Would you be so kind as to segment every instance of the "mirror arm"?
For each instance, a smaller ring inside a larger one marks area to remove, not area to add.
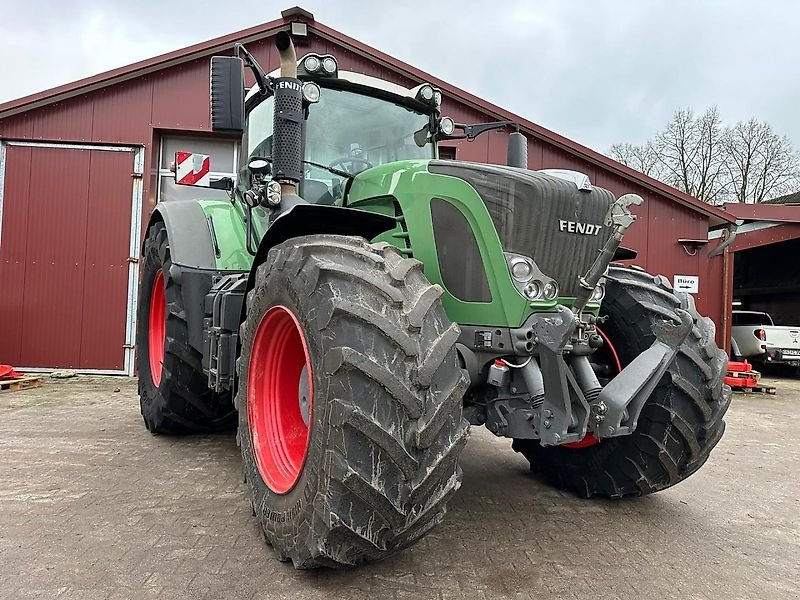
[[[495,122],[467,125],[458,125],[456,126],[464,129],[465,137],[469,140],[473,140],[478,136],[488,131],[500,129],[503,129],[508,126],[513,126],[515,122],[509,121],[499,121]]]
[[[234,56],[241,57],[246,65],[250,68],[254,75],[256,81],[262,94],[273,93],[273,88],[271,78],[265,73],[260,65],[253,55],[240,43],[234,44]]]
[[[462,133],[455,133],[448,135],[438,131],[436,135],[437,141],[463,139],[471,141],[480,135],[488,131],[502,129],[511,126],[517,126],[515,122],[511,121],[499,121],[495,122],[483,123],[469,125],[465,124],[456,123],[455,128],[462,131]]]
[[[224,177],[217,180],[210,182],[208,186],[211,189],[217,189],[224,190],[229,192],[233,190],[234,186],[233,178],[228,177]]]
[[[439,132],[436,137],[436,141],[453,140],[462,139],[466,139],[467,135],[463,133],[454,133],[449,135]],[[455,126],[458,127],[458,125]]]

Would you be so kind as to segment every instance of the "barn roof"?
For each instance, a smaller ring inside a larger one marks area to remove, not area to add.
[[[334,43],[389,69],[419,82],[430,82],[459,102],[502,120],[510,120],[519,124],[523,133],[550,144],[605,170],[689,208],[707,217],[711,226],[735,222],[735,218],[729,213],[706,203],[617,162],[612,159],[463,90],[320,23],[307,11],[297,7],[282,12],[282,18],[187,47],[14,100],[0,104],[0,119],[38,108],[220,52],[230,50],[235,42],[246,43],[270,37],[293,21],[307,22],[309,33]]]
[[[800,191],[792,193],[778,197],[766,200],[762,203],[764,204],[773,205],[771,204],[780,205],[800,205]]]

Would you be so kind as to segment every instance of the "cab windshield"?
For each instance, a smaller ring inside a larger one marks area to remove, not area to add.
[[[319,102],[311,105],[305,127],[305,160],[327,166],[339,171],[355,174],[368,168],[400,160],[434,158],[434,146],[429,140],[421,147],[414,141],[414,134],[429,124],[429,116],[386,100],[342,90],[322,88]],[[323,168],[306,164],[304,178],[300,186],[300,194],[310,203],[333,204],[341,201],[344,178]],[[274,100],[270,97],[255,107],[249,114],[247,148],[249,158],[271,156]]]

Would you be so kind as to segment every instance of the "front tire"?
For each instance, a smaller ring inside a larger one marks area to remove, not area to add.
[[[674,310],[679,308],[687,311],[693,316],[694,326],[674,362],[644,406],[635,431],[629,435],[602,440],[598,443],[579,447],[541,446],[537,440],[515,440],[512,447],[530,460],[532,471],[539,471],[555,486],[575,492],[587,498],[595,495],[616,498],[646,495],[675,485],[697,471],[705,462],[724,432],[725,424],[722,419],[731,401],[731,391],[724,383],[728,357],[715,343],[715,327],[712,321],[697,312],[692,297],[683,293],[675,293],[665,278],[651,275],[635,268],[613,267],[609,271],[606,294],[600,313],[610,318],[602,327],[623,367],[651,345],[655,338],[652,327],[662,319],[679,320]]]
[[[217,395],[208,388],[207,379],[202,370],[202,355],[190,345],[180,283],[175,278],[166,228],[162,222],[156,222],[148,230],[142,257],[142,276],[139,294],[137,322],[137,366],[141,413],[147,429],[154,434],[185,434],[213,432],[232,429],[236,422],[236,415],[229,395]]]
[[[443,518],[447,499],[461,486],[461,472],[457,462],[468,435],[468,425],[462,418],[461,401],[468,382],[458,366],[455,349],[459,328],[448,321],[440,301],[441,287],[428,283],[417,260],[405,258],[392,245],[373,245],[360,238],[320,235],[296,238],[271,249],[266,262],[257,268],[255,284],[247,298],[247,316],[241,330],[242,350],[239,365],[239,439],[254,510],[267,539],[282,560],[291,560],[296,568],[341,567],[379,559],[414,543]]]

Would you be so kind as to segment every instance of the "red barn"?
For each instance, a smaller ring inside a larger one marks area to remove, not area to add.
[[[272,36],[293,24],[307,31],[307,39],[297,48],[300,55],[310,51],[335,54],[342,69],[360,71],[410,88],[426,80],[440,87],[444,94],[443,113],[463,123],[510,119],[518,123],[527,138],[530,169],[563,168],[585,172],[594,184],[611,190],[616,196],[633,191],[646,199],[624,244],[640,252],[634,263],[671,279],[678,274],[698,278],[697,306],[718,323],[718,343],[729,338],[728,318],[732,267],[726,251],[709,257],[720,241],[706,242],[709,230],[734,223],[734,217],[646,176],[315,21],[313,15],[297,8],[285,11],[280,19],[0,105],[0,361],[24,368],[71,368],[89,372],[132,374],[139,247],[144,222],[156,203],[193,193],[191,189],[175,187],[168,163],[176,149],[201,151],[212,156],[212,175],[235,175],[239,149],[236,140],[210,134],[208,93],[210,56],[231,53],[235,41],[244,43],[268,71],[279,66]],[[452,143],[442,156],[502,164],[505,160],[507,132],[492,132],[473,141]]]

